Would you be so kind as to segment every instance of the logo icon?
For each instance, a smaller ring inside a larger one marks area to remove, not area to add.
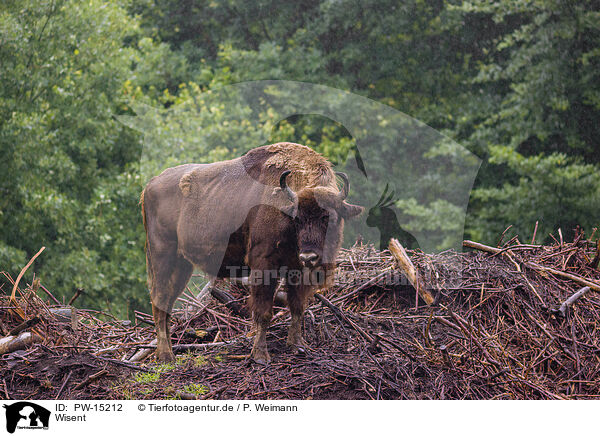
[[[23,429],[48,429],[49,421],[51,412],[45,408],[34,403],[25,401],[21,401],[8,405],[4,405],[6,417],[6,428],[9,433],[14,433],[16,428]]]

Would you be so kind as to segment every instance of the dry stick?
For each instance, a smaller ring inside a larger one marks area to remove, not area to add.
[[[476,249],[482,251],[491,253],[497,255],[511,250],[518,249],[531,249],[543,247],[541,245],[527,244],[522,244],[514,245],[501,249],[489,246],[476,242],[468,240],[464,240],[463,245],[464,247]]]
[[[62,307],[56,308],[49,308],[49,312],[56,317],[56,319],[62,322],[67,322],[71,321],[71,319],[75,310],[75,308],[63,306]]]
[[[563,243],[563,237],[561,229],[559,227],[558,232],[560,239],[560,246],[562,249]]]
[[[212,280],[209,280],[195,297],[200,303],[201,303],[205,296],[209,294],[211,290],[214,286],[216,281],[215,279],[210,279]]]
[[[531,244],[533,244],[535,243],[536,233],[537,235],[538,226],[539,222],[537,220],[536,222],[532,238]]]
[[[566,314],[567,309],[579,299],[591,290],[590,286],[585,286],[571,296],[565,301],[563,302],[557,312],[558,312],[564,317]]]
[[[341,310],[326,299],[323,295],[317,293],[313,296],[318,300],[325,306],[329,308],[339,319],[347,323],[351,327],[357,331],[362,337],[371,343],[375,340],[359,326],[344,315],[344,314]]]
[[[589,242],[593,241],[596,231],[597,233],[598,228],[594,227],[592,231],[592,233],[588,239]]]
[[[418,295],[430,306],[434,301],[433,295],[427,290],[421,277],[418,271],[408,256],[404,248],[396,238],[391,238],[389,245],[389,249],[408,279],[417,292]]]
[[[3,379],[2,381],[5,395],[5,400],[10,400],[10,398],[6,383],[7,382]]]
[[[212,343],[190,344],[184,344],[174,345],[172,349],[176,351],[181,350],[205,350],[209,348],[228,345],[230,343],[228,342],[212,342]]]
[[[79,389],[96,380],[109,373],[106,369],[103,369],[98,372],[89,376],[89,377],[78,384],[72,389],[76,390]]]
[[[508,246],[510,246],[521,245],[521,244],[518,239],[518,235],[515,236],[505,243],[504,243],[502,247],[503,249]],[[516,241],[516,245],[512,243]]]
[[[547,307],[547,306],[545,302],[541,297],[534,286],[533,285],[530,281],[525,273],[521,268],[519,264],[512,258],[509,253],[506,253],[506,255],[511,261],[515,266],[517,270],[522,276],[529,287],[541,303],[543,307]]]
[[[434,316],[433,319],[434,320],[439,322],[443,324],[456,330],[457,331],[461,331],[461,328],[453,323],[439,316]]]
[[[61,386],[55,398],[55,400],[58,400],[64,389],[66,385],[70,379],[73,371],[71,370],[66,377]]]
[[[356,294],[367,287],[368,286],[374,283],[386,274],[388,273],[388,269],[386,269],[376,276],[365,282],[359,286],[359,287],[352,291],[348,293],[342,295],[331,300],[332,304],[348,298],[351,296]]]
[[[132,357],[127,360],[129,362],[138,362],[143,360],[151,354],[153,353],[154,349],[152,348],[143,348],[145,349],[141,349],[135,353]],[[153,346],[156,347],[157,341],[157,339],[153,339],[149,344],[149,346]]]
[[[138,315],[136,315],[135,318],[141,322],[153,327],[155,326],[155,323],[152,321],[146,319]]]
[[[546,329],[544,325],[541,324],[539,320],[535,319],[527,310],[526,315],[536,324],[549,339],[557,345],[561,347],[562,351],[574,361],[576,361],[576,357],[566,348],[566,346],[559,341]]]
[[[499,247],[502,242],[506,233],[508,232],[508,230],[512,228],[512,225],[509,225],[503,232],[501,235],[500,239],[497,244]]]
[[[50,291],[42,285],[40,285],[40,287],[55,303],[59,305],[62,305],[60,301],[56,299]]]
[[[26,271],[31,265],[34,261],[42,252],[45,248],[44,245],[30,260],[18,275],[13,287],[10,300],[15,303],[16,303],[15,295],[18,287],[18,285],[22,277]]]
[[[463,243],[464,247],[476,249],[481,251],[488,252],[493,254],[497,254],[502,250],[497,248],[489,246],[483,244],[468,240],[464,240]]]
[[[498,368],[499,371],[505,369],[500,362],[499,362],[492,357],[487,350],[477,339],[472,333],[470,324],[465,320],[464,320],[457,314],[452,311],[448,308],[446,308],[450,315],[460,327],[463,332],[470,338],[481,351],[484,356],[490,363]]]
[[[135,312],[134,310],[135,316],[135,318],[139,320],[152,326],[156,325],[154,324],[152,315],[147,314],[136,310]]]
[[[24,349],[32,345],[37,342],[42,342],[42,338],[38,334],[27,332],[23,332],[17,336],[8,336],[0,339],[0,355],[11,353],[15,351]]]
[[[494,257],[507,251],[509,251],[517,249],[521,250],[522,249],[533,249],[542,247],[540,245],[524,244],[517,244],[519,245],[514,245],[499,249],[499,251],[493,254],[492,257]]]
[[[537,261],[544,260],[571,252],[576,253],[579,249],[579,247],[575,246],[563,250],[544,255],[537,259],[539,260]]]
[[[40,322],[40,318],[36,316],[20,324],[14,328],[9,332],[7,336],[14,336],[18,334],[24,330],[29,328],[34,325]]]
[[[147,372],[151,372],[149,369],[138,366],[125,362],[110,358],[103,357],[92,354],[89,354],[92,356],[96,359],[111,363],[116,365],[121,366],[139,371]]]
[[[223,346],[228,344],[228,342],[213,342],[211,343],[189,344],[185,344],[173,345],[172,348],[174,350],[190,350],[188,349],[197,350],[205,350],[205,349],[219,346]],[[138,345],[138,348],[151,349],[151,351],[155,350],[158,346],[149,344],[147,345]]]
[[[594,269],[597,269],[600,261],[600,238],[597,242],[597,245],[594,259],[591,262],[589,266]]]
[[[573,341],[573,348],[576,359],[576,368],[577,372],[576,374],[577,380],[581,380],[581,363],[578,349],[577,340],[575,333],[574,316],[571,320],[571,334]],[[581,393],[581,384],[577,384],[577,389],[578,393]]]
[[[508,251],[514,248],[519,247],[535,248],[535,246],[529,246],[520,244],[516,246],[508,247],[504,249],[500,249],[492,247],[479,243],[468,240],[463,241],[463,246],[466,247],[476,249],[482,251],[491,253],[495,255],[502,253],[511,261],[517,270],[522,276],[529,287],[545,308],[547,306],[533,285],[529,280],[519,265],[510,254]]]
[[[543,266],[530,262],[526,262],[525,266],[535,270],[540,270],[548,272],[560,277],[567,278],[571,280],[584,286],[588,286],[595,291],[600,292],[600,284],[596,282],[583,278],[583,277],[557,270],[553,268]]]
[[[405,350],[399,345],[397,343],[378,334],[374,334],[375,338],[380,340],[390,345],[395,348],[399,351],[404,355],[414,362],[416,362],[417,359],[411,355],[408,351]]]
[[[219,289],[213,286],[210,290],[210,294],[217,300],[222,303],[236,315],[245,318],[249,317],[247,310],[240,304],[237,301],[232,295],[225,291]]]
[[[75,293],[72,297],[67,304],[67,306],[71,306],[76,299],[83,293],[85,292],[84,289],[80,288],[76,288],[76,292]]]

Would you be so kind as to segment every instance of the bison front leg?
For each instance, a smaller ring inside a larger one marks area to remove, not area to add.
[[[302,322],[307,298],[310,293],[310,288],[305,286],[299,285],[293,286],[288,284],[288,305],[291,315],[291,321],[288,332],[287,343],[294,353],[298,353],[305,352],[307,345],[302,334]]]
[[[272,316],[273,299],[276,283],[269,284],[251,285],[251,306],[255,323],[256,330],[256,334],[251,354],[251,358],[257,363],[265,365],[270,362],[270,358],[267,347],[266,335]]]

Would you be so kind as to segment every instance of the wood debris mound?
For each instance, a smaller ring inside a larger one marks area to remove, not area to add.
[[[177,362],[170,365],[156,365],[151,354],[154,331],[151,315],[136,311],[135,322],[119,320],[101,312],[61,305],[38,281],[0,300],[0,375],[0,396],[9,399],[161,399],[165,398],[198,399],[571,399],[600,398],[600,278],[597,243],[578,237],[575,241],[545,246],[518,243],[515,239],[503,247],[491,247],[466,240],[463,254],[451,251],[435,254],[407,250],[409,261],[399,261],[396,251],[379,251],[367,244],[341,250],[335,286],[316,295],[305,313],[304,330],[309,347],[304,354],[292,355],[285,346],[289,313],[285,307],[277,307],[267,339],[273,362],[266,367],[255,364],[248,358],[252,340],[252,325],[246,306],[248,291],[243,285],[225,281],[217,282],[212,298],[198,301],[189,287],[180,298],[171,329]]]

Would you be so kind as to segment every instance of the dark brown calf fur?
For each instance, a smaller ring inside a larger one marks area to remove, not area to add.
[[[141,196],[142,213],[146,232],[146,251],[148,275],[157,334],[157,356],[160,361],[173,360],[169,327],[171,310],[175,301],[187,284],[195,266],[213,277],[228,278],[249,266],[251,273],[251,306],[257,330],[251,357],[262,364],[269,361],[265,333],[272,317],[273,295],[279,279],[284,277],[291,319],[287,342],[293,350],[298,351],[304,346],[301,330],[301,321],[307,299],[315,289],[331,284],[335,265],[335,258],[341,244],[344,219],[358,215],[363,209],[343,201],[348,192],[348,179],[340,173],[344,186],[340,192],[330,163],[308,147],[290,143],[278,143],[257,148],[236,159],[210,164],[189,164],[167,169],[148,183]],[[321,282],[309,281],[310,273],[320,273]]]

